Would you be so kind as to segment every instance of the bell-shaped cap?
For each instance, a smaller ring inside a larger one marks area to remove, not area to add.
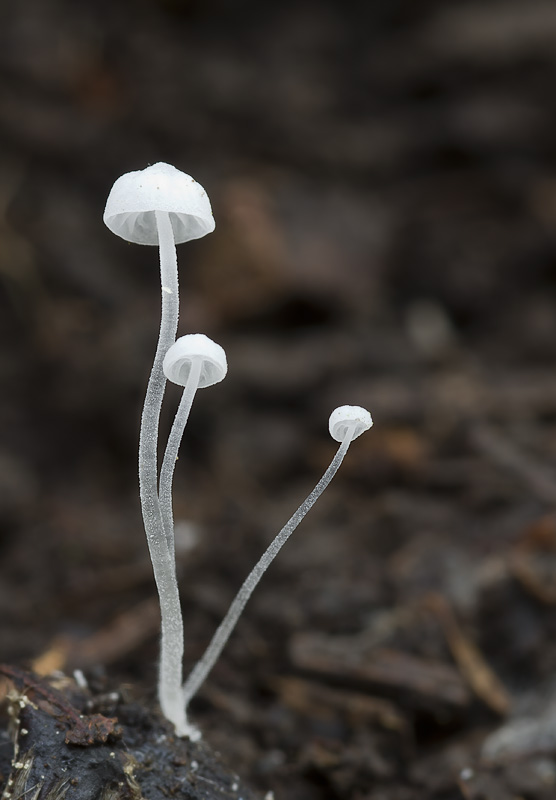
[[[352,436],[352,440],[359,436],[373,425],[373,421],[370,413],[365,409],[359,406],[344,405],[335,409],[330,416],[329,421],[329,429],[331,437],[339,442],[343,441],[349,428],[354,427]]]
[[[218,383],[227,375],[227,361],[224,349],[204,334],[190,334],[179,338],[168,350],[163,361],[163,368],[166,378],[177,385],[185,386],[194,360],[202,361],[199,389]]]
[[[161,161],[140,171],[127,173],[116,180],[108,197],[103,218],[105,223],[110,230],[127,241],[150,245],[158,245],[158,232],[155,211],[168,212],[174,234],[175,242],[179,243],[203,237],[214,230],[215,224],[208,195],[202,186],[190,176]]]

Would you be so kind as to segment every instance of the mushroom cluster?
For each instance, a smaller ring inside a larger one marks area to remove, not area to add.
[[[159,337],[142,413],[139,443],[139,484],[142,515],[161,608],[161,642],[158,695],[162,712],[175,728],[177,735],[198,739],[201,733],[188,721],[186,709],[218,658],[255,587],[274,558],[336,474],[352,441],[372,426],[371,414],[360,406],[343,406],[332,411],[329,422],[330,435],[339,443],[339,447],[324,475],[265,551],[242,585],[204,654],[184,682],[183,675],[184,631],[176,572],[172,493],[174,470],[183,435],[197,390],[220,382],[227,374],[227,359],[223,348],[203,334],[189,334],[176,340],[179,312],[179,298],[176,244],[202,237],[215,229],[210,202],[204,189],[190,176],[165,163],[157,163],[143,170],[128,173],[117,179],[109,194],[103,220],[110,230],[127,241],[159,247],[162,307]],[[183,387],[183,393],[167,442],[160,470],[158,466],[158,434],[161,409],[167,380]]]

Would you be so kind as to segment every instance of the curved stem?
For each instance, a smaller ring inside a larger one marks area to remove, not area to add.
[[[195,666],[183,687],[183,698],[186,710],[190,701],[204,681],[214,665],[234,628],[246,604],[265,571],[296,528],[329,484],[341,465],[352,439],[355,425],[346,430],[346,435],[328,468],[316,486],[271,543],[250,573],[238,592],[227,613],[214,635],[204,654]]]
[[[168,550],[171,558],[175,565],[175,546],[172,501],[172,489],[174,472],[185,427],[187,423],[195,394],[198,388],[202,367],[202,359],[196,357],[192,363],[182,396],[168,440],[160,472],[159,489],[159,497],[163,524]]]
[[[181,698],[182,664],[183,654],[183,628],[180,601],[174,566],[166,543],[157,489],[157,452],[159,419],[166,382],[162,366],[164,355],[175,339],[177,329],[179,308],[177,258],[172,227],[168,213],[156,211],[159,242],[162,297],[162,311],[159,338],[151,374],[149,379],[141,421],[139,448],[139,479],[141,506],[145,530],[160,602],[161,614],[161,650],[159,680],[159,700],[163,713],[176,727],[178,734],[185,735],[190,732]]]

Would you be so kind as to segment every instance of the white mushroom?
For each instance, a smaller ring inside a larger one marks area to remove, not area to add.
[[[139,449],[139,479],[142,513],[161,606],[161,654],[159,680],[159,699],[164,715],[173,722],[179,735],[196,735],[195,729],[188,725],[180,696],[183,649],[183,626],[174,564],[168,548],[164,532],[157,487],[157,451],[159,419],[166,381],[162,368],[163,358],[175,339],[178,321],[179,306],[176,244],[201,237],[215,229],[215,225],[209,201],[205,191],[193,178],[165,163],[157,163],[143,170],[125,174],[116,181],[109,195],[104,214],[104,223],[117,235],[131,242],[159,246],[162,296],[162,311],[159,338],[152,371],[148,384],[142,416]]]
[[[330,416],[329,421],[329,431],[332,438],[339,442],[343,442],[351,431],[350,440],[351,442],[371,427],[373,423],[371,415],[367,410],[359,406],[344,405],[335,409]]]
[[[160,220],[165,215],[169,218],[172,229],[172,243],[177,244],[202,237],[216,229],[208,196],[204,188],[189,175],[166,163],[160,162],[141,170],[127,173],[116,180],[108,197],[103,217],[105,223],[112,232],[131,243],[160,246],[165,232],[160,230]]]
[[[221,346],[203,334],[189,334],[178,339],[167,352],[163,362],[164,374],[169,381],[185,387],[169,437],[160,472],[159,491],[160,504],[165,533],[170,553],[173,559],[175,550],[172,505],[172,491],[173,475],[184,430],[187,423],[195,394],[197,389],[213,385],[223,380],[227,372],[227,362],[225,352]]]
[[[352,441],[373,425],[370,413],[363,408],[356,406],[343,406],[332,412],[329,422],[329,428],[332,436],[340,445],[332,461],[319,482],[278,534],[263,554],[242,585],[223,620],[215,633],[204,654],[195,666],[183,687],[183,698],[186,710],[189,703],[204,681],[214,665],[233,630],[246,604],[264,573],[283,546],[329,484],[339,468]]]

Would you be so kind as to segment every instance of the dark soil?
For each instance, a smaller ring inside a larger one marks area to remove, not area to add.
[[[58,677],[57,684],[6,666],[0,666],[0,674],[9,682],[8,703],[14,749],[11,764],[3,764],[6,776],[5,795],[18,800],[33,791],[32,797],[42,800],[97,800],[140,800],[143,796],[157,800],[176,796],[194,800],[236,799],[252,800],[253,796],[242,784],[239,777],[226,770],[204,742],[195,743],[175,736],[171,725],[139,704],[127,703],[119,692],[98,693],[90,686],[80,688],[74,681]]]
[[[529,0],[257,3],[97,0],[5,0],[0,5],[0,421],[0,661],[39,676],[81,670],[94,691],[124,698],[105,714],[126,730],[113,746],[122,753],[133,749],[132,707],[147,750],[161,737],[155,702],[159,615],[137,498],[136,455],[140,411],[158,330],[159,296],[156,250],[117,240],[101,223],[106,195],[118,175],[163,159],[192,174],[209,192],[218,225],[214,235],[180,247],[181,332],[205,332],[225,347],[230,365],[226,381],[199,394],[188,426],[176,477],[177,554],[185,622],[187,670],[196,662],[256,558],[316,482],[335,451],[327,432],[328,414],[340,403],[361,404],[372,411],[376,426],[353,445],[337,478],[272,566],[191,711],[209,752],[222,754],[221,786],[238,776],[261,797],[273,792],[276,800],[545,800],[556,792],[556,14],[552,0]],[[6,703],[4,732],[0,735],[0,787],[7,781],[12,755]],[[195,756],[185,743],[172,743],[165,752],[183,749],[175,776],[189,778]],[[179,395],[169,390],[162,431],[168,431]],[[158,800],[164,779],[139,786],[146,800]],[[172,796],[190,797],[182,784]]]

